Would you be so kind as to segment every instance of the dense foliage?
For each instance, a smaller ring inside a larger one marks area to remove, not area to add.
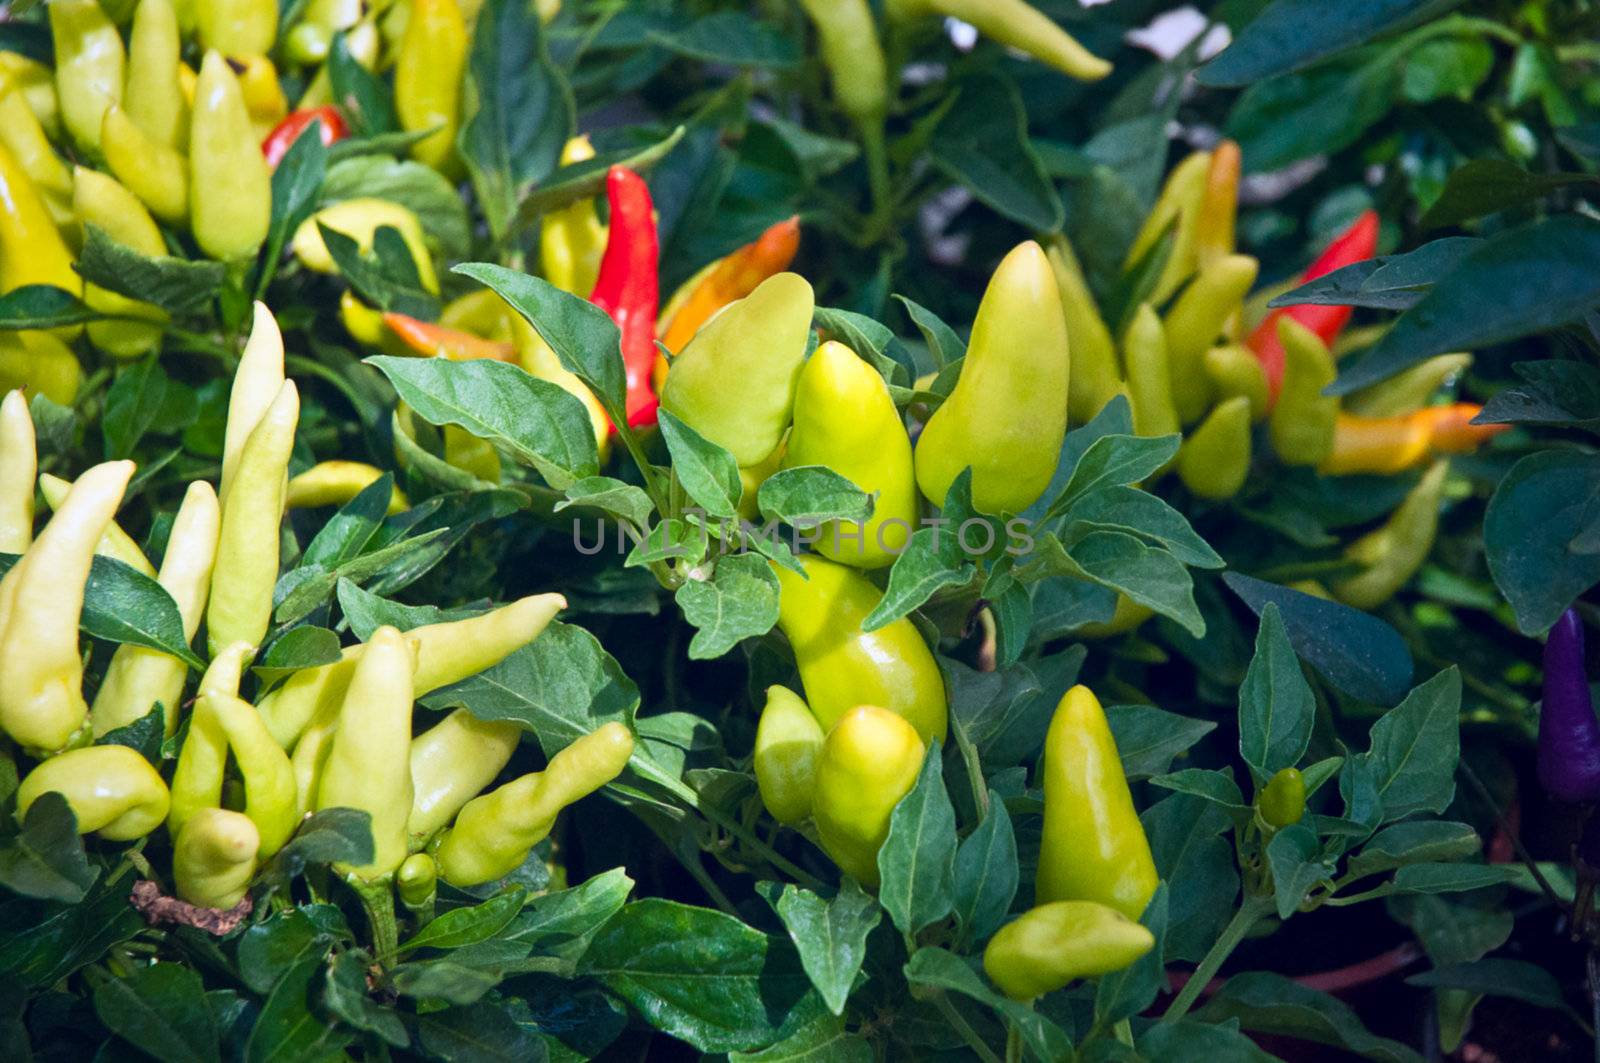
[[[1600,7],[1592,0],[1109,0],[884,0],[386,0],[17,0],[0,10],[0,395],[0,520],[0,1058],[1051,1060],[1578,1058],[1588,1053],[1600,1000],[1592,890],[1600,870],[1600,741],[1582,656],[1600,570]],[[422,816],[427,780],[453,795]]]

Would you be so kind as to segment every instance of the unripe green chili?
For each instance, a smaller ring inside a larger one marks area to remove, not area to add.
[[[1297,768],[1289,767],[1276,772],[1257,796],[1256,805],[1264,821],[1273,828],[1282,828],[1299,822],[1305,812],[1306,789],[1302,773]]]
[[[699,330],[673,361],[661,394],[661,406],[709,440],[729,451],[741,467],[759,464],[777,448],[790,421],[797,384],[805,356],[814,307],[811,285],[795,273],[779,273],[762,282],[750,295],[731,304]]]
[[[1124,264],[1125,271],[1131,269],[1148,255],[1162,237],[1171,231],[1171,244],[1165,264],[1148,298],[1152,304],[1161,305],[1192,275],[1197,263],[1196,235],[1204,203],[1211,162],[1210,152],[1194,152],[1171,170],[1157,201],[1131,245]]]
[[[129,460],[97,465],[82,474],[36,541],[0,582],[0,727],[26,749],[57,751],[79,736],[88,710],[81,693],[82,665],[78,640],[79,617],[95,548],[114,515],[136,466]]]
[[[299,396],[294,381],[284,381],[273,401],[245,442],[232,483],[225,484],[217,555],[207,612],[208,640],[213,653],[232,642],[243,641],[257,646],[265,636],[270,622],[273,590],[278,577],[280,526],[283,512],[287,469],[299,415]]]
[[[271,210],[271,176],[246,106],[238,80],[222,53],[209,50],[203,60],[197,82],[189,136],[191,229],[202,251],[218,261],[233,262],[254,257],[268,232]]]
[[[1259,265],[1253,257],[1244,255],[1224,255],[1203,265],[1175,301],[1163,321],[1176,406],[1182,423],[1191,424],[1200,419],[1209,407],[1213,396],[1210,380],[1203,370],[1203,357],[1222,333],[1228,319],[1239,312],[1243,299],[1255,281]]]
[[[1366,417],[1384,417],[1406,415],[1424,407],[1447,382],[1471,366],[1474,357],[1466,352],[1435,356],[1411,367],[1395,376],[1346,396],[1342,405],[1343,412]]]
[[[8,392],[0,402],[0,553],[22,554],[31,545],[34,514],[34,480],[37,470],[37,455],[35,433],[25,393],[19,389]]]
[[[1337,375],[1332,357],[1324,343],[1309,329],[1287,314],[1279,320],[1278,334],[1284,353],[1283,384],[1269,418],[1270,437],[1279,459],[1288,465],[1319,465],[1332,450],[1339,400],[1322,393]]]
[[[1031,240],[1016,246],[1000,263],[985,289],[956,386],[927,422],[914,448],[917,482],[927,500],[942,507],[951,484],[966,466],[972,468],[972,500],[979,511],[1021,513],[1043,493],[1054,475],[1066,426],[1070,368],[1067,327],[1054,273],[1041,247]]]
[[[407,909],[416,912],[431,911],[436,892],[438,873],[436,861],[428,854],[419,852],[408,856],[395,873],[395,880],[400,899]]]
[[[862,623],[883,597],[877,587],[856,570],[807,553],[800,558],[804,576],[774,564],[780,586],[779,627],[793,648],[807,702],[824,729],[830,729],[846,712],[860,704],[876,704],[905,718],[925,741],[946,738],[948,713],[943,681],[932,654],[911,620],[904,616],[872,632],[862,631]]]
[[[345,869],[362,878],[371,879],[391,874],[408,856],[406,821],[414,798],[409,758],[414,691],[413,678],[417,661],[415,644],[393,626],[376,629],[356,665],[340,708],[337,728],[318,781],[317,808],[347,807],[369,812],[375,857],[368,863]]]
[[[173,847],[173,874],[177,896],[189,903],[208,908],[230,909],[242,899],[255,872],[260,845],[260,835],[255,823],[242,813],[216,808],[203,808],[189,818],[175,839]]]
[[[113,519],[107,526],[95,548],[95,554],[114,559],[128,565],[144,575],[154,578],[156,571],[137,544]],[[46,472],[39,477],[39,492],[48,507],[54,512],[64,503],[72,487],[71,483]]]
[[[1127,389],[1135,432],[1142,436],[1156,437],[1177,433],[1180,428],[1179,417],[1173,397],[1173,383],[1161,319],[1147,302],[1140,306],[1128,327],[1123,343],[1124,355],[1127,365]]]
[[[1249,401],[1252,422],[1258,422],[1267,416],[1269,409],[1269,396],[1267,378],[1258,358],[1246,348],[1237,344],[1226,344],[1210,348],[1203,354],[1202,361],[1203,369],[1219,401],[1241,395]]]
[[[1040,769],[1043,778],[1044,822],[1035,893],[1040,904],[1064,900],[1089,900],[1112,906],[1130,919],[1140,918],[1159,881],[1145,833],[1138,817],[1107,718],[1096,696],[1081,684],[1070,689],[1058,705],[1046,735]]]
[[[79,834],[95,832],[109,841],[130,841],[147,835],[165,820],[169,802],[168,788],[150,762],[131,747],[111,744],[78,748],[52,757],[37,766],[22,780],[16,791],[18,821],[22,820],[33,803],[45,792],[61,793],[75,814]]]
[[[822,846],[839,867],[866,886],[878,885],[877,855],[887,837],[892,810],[917,782],[926,750],[915,729],[902,716],[881,707],[861,705],[845,713],[830,730],[818,758],[812,812]]]
[[[1373,609],[1385,602],[1410,580],[1430,554],[1437,534],[1439,511],[1449,462],[1441,460],[1433,464],[1383,525],[1352,543],[1345,551],[1345,557],[1365,567],[1360,574],[1329,584],[1334,596],[1345,603],[1363,609]]]
[[[1125,968],[1154,948],[1154,937],[1148,929],[1111,907],[1091,901],[1058,901],[1033,908],[997,931],[983,952],[983,965],[991,980],[1010,997],[1023,1002],[1062,988],[1081,977],[1094,977]]]
[[[828,467],[874,497],[874,510],[867,522],[831,521],[823,525],[815,548],[825,557],[856,567],[875,568],[890,565],[905,548],[918,520],[918,499],[911,443],[884,380],[878,372],[842,343],[827,341],[815,351],[801,372],[794,405],[794,420],[782,464],[786,468],[811,465]]]
[[[114,653],[90,711],[95,733],[103,734],[144,717],[159,702],[163,707],[166,733],[170,738],[176,730],[188,666],[180,659],[147,647],[123,643]],[[215,559],[220,525],[220,509],[214,490],[204,480],[191,482],[175,517],[157,580],[177,604],[187,642],[193,640],[203,616]]]
[[[763,806],[778,822],[791,825],[801,822],[810,815],[816,779],[817,763],[825,737],[821,725],[802,699],[786,687],[776,685],[766,688],[767,699],[759,720],[755,741],[753,766]]]
[[[800,4],[815,26],[822,60],[832,79],[834,94],[844,112],[861,123],[880,120],[887,110],[888,84],[885,60],[871,9],[865,0],[800,0]]]
[[[1057,234],[1047,239],[1047,255],[1056,280],[1065,318],[1070,350],[1069,413],[1074,422],[1087,423],[1122,389],[1122,370],[1114,341],[1098,307],[1070,243],[1064,234]]]
[[[102,116],[107,106],[122,101],[125,55],[122,37],[97,0],[54,0],[46,7],[55,47],[56,85],[63,123],[78,146],[92,155],[98,152]]]
[[[552,757],[544,771],[530,773],[470,801],[457,816],[454,826],[444,833],[434,854],[441,877],[454,886],[466,887],[501,878],[522,865],[532,849],[549,834],[560,811],[615,779],[625,768],[634,748],[633,735],[622,723],[611,722],[577,739]]]
[[[1222,401],[1185,439],[1178,455],[1177,472],[1182,481],[1196,496],[1216,500],[1229,498],[1238,493],[1248,476],[1251,458],[1250,401],[1242,395]]]
[[[483,791],[508,764],[520,741],[523,728],[509,720],[481,720],[466,709],[457,709],[434,727],[413,738],[410,747],[410,761],[413,784],[413,798],[407,823],[408,843],[412,850],[421,850],[437,832],[451,823],[464,805]]]
[[[187,131],[187,107],[180,85],[181,42],[177,16],[171,0],[140,0],[133,19],[128,46],[128,66],[123,99],[127,115],[144,134],[159,144],[174,150],[186,142]]]

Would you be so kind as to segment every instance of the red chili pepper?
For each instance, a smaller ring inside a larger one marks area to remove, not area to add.
[[[1282,382],[1284,367],[1284,350],[1278,338],[1278,320],[1286,314],[1309,329],[1330,346],[1349,320],[1354,308],[1348,306],[1300,304],[1278,308],[1267,314],[1248,339],[1248,346],[1255,352],[1263,367],[1268,383],[1270,400],[1275,402]],[[1336,237],[1302,275],[1298,283],[1303,284],[1357,262],[1371,258],[1375,252],[1379,228],[1379,218],[1375,211],[1369,210],[1362,213],[1343,233]]]
[[[331,104],[318,107],[293,111],[277,124],[263,141],[262,149],[269,167],[275,167],[301,133],[315,120],[321,119],[321,139],[324,145],[329,145],[348,136],[348,128],[338,109]]]
[[[659,244],[651,197],[647,185],[636,172],[614,165],[607,174],[606,188],[610,213],[609,234],[590,301],[608,312],[621,331],[621,347],[627,380],[626,409],[629,426],[654,425],[659,402],[651,387],[651,371],[656,356],[655,329],[659,298]]]

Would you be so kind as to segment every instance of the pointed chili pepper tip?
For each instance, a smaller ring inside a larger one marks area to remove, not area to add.
[[[1561,802],[1580,803],[1600,800],[1600,722],[1595,715],[1584,663],[1584,636],[1582,623],[1575,609],[1569,607],[1551,628],[1544,652],[1545,675],[1535,764],[1540,783],[1550,795]]]

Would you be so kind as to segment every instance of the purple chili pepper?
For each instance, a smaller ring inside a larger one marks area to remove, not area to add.
[[[1551,628],[1544,652],[1544,681],[1536,760],[1538,780],[1550,795],[1560,801],[1575,804],[1600,800],[1600,722],[1595,715],[1585,669],[1583,626],[1575,609],[1569,607]]]

